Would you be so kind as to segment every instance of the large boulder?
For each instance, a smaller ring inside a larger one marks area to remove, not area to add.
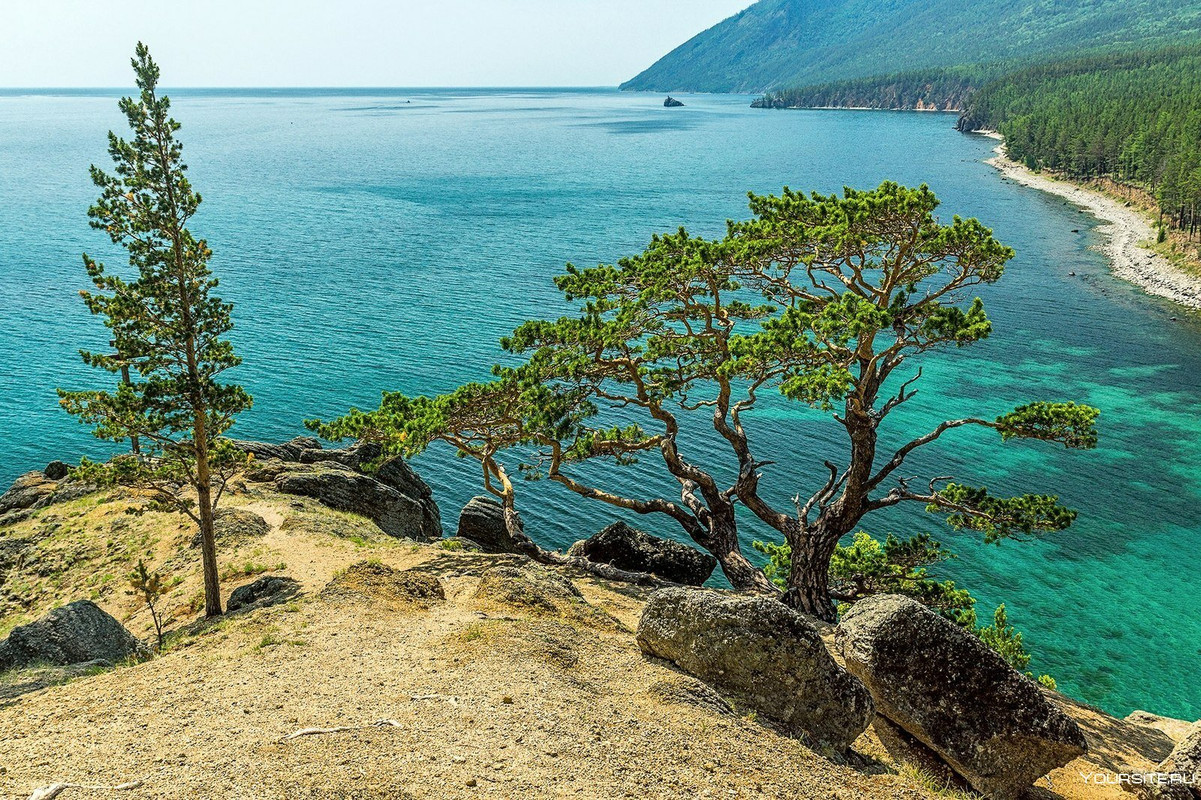
[[[848,669],[868,686],[879,713],[931,749],[980,793],[999,800],[1017,797],[1042,776],[1084,754],[1087,748],[1083,734],[1074,721],[1047,700],[1037,684],[1015,670],[980,639],[917,602],[899,595],[879,595],[859,601],[846,613],[836,631],[835,641]]]
[[[54,610],[33,623],[15,628],[5,640],[0,643],[0,672],[27,667],[41,663],[62,666],[97,661],[116,663],[142,652],[145,647],[120,622],[88,600],[80,600]]]
[[[469,540],[479,545],[484,552],[493,553],[518,553],[517,548],[505,525],[503,510],[500,502],[492,498],[484,496],[475,496],[465,505],[460,514],[457,531],[457,537]]]
[[[811,744],[844,752],[871,722],[875,708],[865,685],[837,664],[827,651],[814,624],[773,598],[737,596],[706,590],[676,588],[657,591],[650,597],[637,628],[637,641],[645,654],[669,660],[685,671],[732,695],[791,732],[803,734]]]
[[[275,480],[276,488],[282,493],[310,497],[335,510],[355,513],[372,520],[387,534],[395,537],[431,541],[441,538],[442,530],[436,507],[432,502],[404,494],[372,477],[355,471],[336,462],[320,462],[302,466],[279,475]]]
[[[650,573],[666,580],[685,585],[700,586],[710,577],[717,563],[713,556],[681,543],[657,537],[632,527],[624,522],[615,522],[588,539],[573,545],[569,554],[582,556],[594,562],[603,563],[628,571]]]
[[[1176,746],[1168,757],[1156,768],[1155,772],[1139,775],[1124,776],[1123,787],[1144,800],[1194,800],[1201,797],[1201,723],[1197,723]]]

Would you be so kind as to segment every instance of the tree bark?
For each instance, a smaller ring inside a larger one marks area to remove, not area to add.
[[[766,576],[761,568],[755,566],[742,553],[738,537],[736,524],[732,518],[733,511],[731,507],[729,520],[715,519],[710,523],[709,540],[704,546],[718,561],[719,565],[734,589],[741,592],[778,596],[780,591]]]
[[[788,588],[783,597],[785,603],[796,610],[827,622],[836,622],[837,612],[830,595],[829,574],[831,559],[839,537],[833,536],[831,545],[831,535],[818,529],[801,536],[790,537],[791,561]]]
[[[198,514],[200,525],[202,558],[205,592],[205,618],[219,617],[223,612],[220,593],[219,576],[216,553],[214,515],[211,492],[211,477],[208,473],[207,457],[198,459],[197,471],[199,476],[204,475],[198,481],[197,491],[198,499]]]

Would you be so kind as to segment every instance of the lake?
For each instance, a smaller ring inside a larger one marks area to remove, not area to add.
[[[661,97],[602,90],[243,90],[171,92],[193,182],[206,199],[192,228],[210,242],[223,297],[235,303],[235,343],[245,362],[235,375],[256,398],[233,435],[277,441],[302,433],[304,418],[336,416],[352,405],[374,407],[383,389],[433,394],[485,376],[501,354],[496,341],[522,320],[567,312],[551,280],[566,261],[590,265],[640,251],[652,234],[685,225],[696,234],[719,235],[726,219],[746,217],[745,193],[875,186],[884,179],[931,186],[944,203],[940,213],[979,217],[1018,252],[1002,282],[982,292],[995,326],[987,342],[928,360],[919,397],[896,413],[883,439],[898,443],[950,416],[996,415],[1027,399],[1078,400],[1101,408],[1101,447],[1090,453],[999,441],[982,431],[946,438],[911,470],[916,474],[951,474],[999,492],[1055,492],[1081,513],[1073,529],[1040,540],[991,546],[949,531],[919,509],[896,509],[865,521],[873,534],[937,531],[960,557],[940,570],[977,595],[982,620],[1002,601],[1035,657],[1030,668],[1056,676],[1061,690],[1121,716],[1138,707],[1191,720],[1201,716],[1201,428],[1201,326],[1198,319],[1109,276],[1093,221],[1061,200],[1006,182],[984,163],[996,142],[956,133],[950,115],[853,111],[769,112],[751,110],[746,96],[682,96],[685,108],[664,109]],[[81,251],[123,264],[103,234],[88,228],[89,162],[107,166],[105,131],[125,128],[113,92],[28,93],[0,93],[0,482],[53,460],[104,455],[106,447],[57,407],[55,388],[92,386],[98,379],[75,355],[80,347],[102,349],[108,337],[75,294],[87,286]],[[841,445],[827,416],[767,397],[749,425],[758,450],[776,460],[763,483],[778,503],[823,481],[822,458],[839,456]],[[546,547],[566,546],[620,517],[613,509],[577,498],[556,485],[519,486],[528,531]],[[461,505],[480,489],[477,469],[440,450],[416,460],[452,528]],[[647,493],[667,484],[651,462],[601,476],[620,488]],[[655,534],[678,535],[665,518],[630,520]],[[722,472],[721,452],[698,431],[696,443]],[[747,541],[768,533],[747,515]]]

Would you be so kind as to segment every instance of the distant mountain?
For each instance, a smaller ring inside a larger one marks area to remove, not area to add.
[[[632,90],[760,93],[776,89],[951,66],[1054,57],[1072,53],[1193,42],[1201,36],[1201,0],[884,0],[763,0],[681,45],[621,88]]]

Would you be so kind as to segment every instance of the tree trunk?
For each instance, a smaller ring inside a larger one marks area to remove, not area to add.
[[[211,476],[206,448],[199,446],[197,456],[197,480],[198,514],[200,525],[202,558],[205,592],[205,617],[210,618],[222,615],[222,609],[216,553],[214,517],[211,484]]]
[[[710,526],[709,539],[706,548],[717,560],[723,572],[735,590],[755,594],[778,595],[779,591],[760,568],[751,563],[742,553],[731,507],[730,520],[715,518]]]
[[[805,534],[790,537],[791,563],[787,590],[784,596],[784,602],[795,610],[828,622],[837,622],[837,611],[830,596],[829,577],[830,565],[834,549],[840,537],[822,528],[814,528]]]

